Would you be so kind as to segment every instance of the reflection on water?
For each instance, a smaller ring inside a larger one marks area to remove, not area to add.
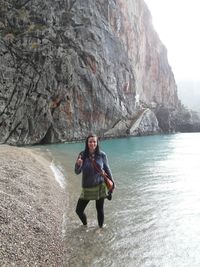
[[[66,237],[66,242],[70,242],[66,245],[70,246],[67,250],[67,257],[66,266],[86,266],[84,267],[93,266],[112,266],[113,261],[115,256],[111,257],[109,252],[110,248],[109,245],[111,241],[112,243],[111,236],[111,232],[106,226],[103,230],[98,229],[95,225],[91,225],[88,227],[78,225],[75,223],[71,230],[67,232]]]
[[[112,201],[105,201],[105,219],[106,227],[100,231],[97,226],[96,214],[94,202],[90,202],[86,210],[88,217],[88,227],[82,227],[74,211],[80,191],[80,184],[81,176],[76,176],[73,172],[74,162],[79,151],[83,148],[83,144],[69,144],[52,146],[48,147],[65,172],[67,187],[66,195],[68,204],[66,208],[65,238],[66,248],[66,266],[114,266],[137,267],[141,266],[194,267],[200,266],[200,168],[199,164],[200,152],[200,133],[196,134],[180,134],[164,136],[136,137],[132,138],[102,141],[101,146],[108,155],[115,179],[117,184],[117,188]]]

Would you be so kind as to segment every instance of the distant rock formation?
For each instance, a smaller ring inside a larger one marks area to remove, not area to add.
[[[176,128],[174,116],[178,112],[180,105],[177,94],[177,89],[174,76],[168,63],[167,52],[153,28],[150,12],[143,0],[85,0],[44,0],[12,1],[2,0],[0,8],[0,31],[1,35],[0,50],[0,143],[20,144],[51,143],[83,139],[91,130],[102,136],[109,136],[151,134],[161,132],[174,132]],[[133,124],[134,120],[137,126]]]
[[[188,80],[183,80],[177,82],[178,95],[181,101],[187,108],[197,112],[200,114],[200,81]]]

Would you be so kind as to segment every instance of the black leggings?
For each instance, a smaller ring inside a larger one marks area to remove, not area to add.
[[[79,199],[76,207],[76,212],[83,224],[83,225],[87,225],[87,218],[84,212],[84,211],[86,207],[89,202],[89,200]],[[96,200],[96,204],[97,216],[99,228],[103,226],[104,218],[104,198],[100,198],[102,199]]]

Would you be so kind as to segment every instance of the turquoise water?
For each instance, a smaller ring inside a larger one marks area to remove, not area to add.
[[[139,137],[117,139],[101,141],[99,146],[107,153],[117,188],[113,196],[113,201],[105,201],[105,228],[99,231],[97,224],[94,202],[90,203],[86,210],[88,218],[88,228],[81,226],[79,220],[74,212],[77,200],[80,194],[81,176],[77,176],[73,173],[74,163],[78,154],[84,147],[84,143],[54,145],[36,148],[49,151],[53,157],[54,163],[64,175],[67,203],[63,226],[63,236],[66,246],[66,266],[116,266],[137,267],[141,266],[194,267],[200,266],[200,162],[200,133],[181,134]]]

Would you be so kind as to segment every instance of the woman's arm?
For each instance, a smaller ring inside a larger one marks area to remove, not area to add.
[[[110,179],[111,179],[114,183],[112,173],[110,168],[109,165],[107,156],[104,152],[103,157],[103,168],[108,175]]]
[[[74,170],[76,174],[80,174],[82,170],[83,160],[83,155],[84,154],[80,153],[76,161],[75,165],[75,169]]]

